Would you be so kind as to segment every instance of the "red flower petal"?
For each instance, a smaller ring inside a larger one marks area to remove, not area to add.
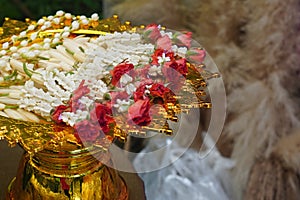
[[[192,49],[190,49],[187,53],[187,59],[190,61],[188,62],[200,64],[201,63],[204,61],[206,55],[206,51],[204,49],[194,48]]]
[[[176,38],[176,41],[178,46],[185,46],[189,48],[191,47],[191,42],[192,34],[191,32],[187,32],[183,34],[179,34]]]
[[[148,25],[145,29],[144,36],[145,38],[151,40],[149,41],[154,42],[161,37],[162,37],[160,31],[158,27],[159,26],[155,24],[152,24]]]
[[[170,38],[168,37],[170,36],[165,35],[164,36],[158,39],[156,45],[157,48],[162,49],[169,51],[171,50],[172,46],[172,42]]]
[[[123,63],[122,63],[114,67],[115,68],[111,71],[110,72],[112,76],[112,80],[111,81],[114,86],[116,86],[118,83],[121,77],[128,72],[133,69],[134,69],[134,65],[130,63],[125,63],[127,62]]]
[[[60,105],[58,106],[57,106],[51,115],[51,119],[56,123],[59,124],[63,123],[63,122],[61,118],[61,114],[66,111],[71,109],[69,108],[71,107],[64,105]]]
[[[140,126],[148,126],[151,121],[150,112],[149,114],[150,108],[150,102],[147,98],[147,100],[139,100],[129,107],[128,112],[129,119],[129,123],[135,122],[133,123]]]

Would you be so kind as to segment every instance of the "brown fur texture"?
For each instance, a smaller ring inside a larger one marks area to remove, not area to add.
[[[122,19],[130,20],[135,24],[159,23],[171,29],[192,31],[197,41],[204,46],[213,58],[220,70],[227,90],[228,109],[227,118],[223,133],[234,141],[231,158],[236,160],[236,166],[232,173],[232,179],[235,192],[233,199],[242,199],[246,190],[249,174],[252,168],[258,160],[271,158],[270,155],[276,154],[275,158],[282,162],[284,168],[291,169],[294,173],[299,172],[299,155],[300,131],[290,136],[294,129],[300,126],[299,118],[300,76],[300,0],[208,0],[171,0],[167,1],[155,0],[119,0],[118,4],[108,6],[107,13],[118,13]]]

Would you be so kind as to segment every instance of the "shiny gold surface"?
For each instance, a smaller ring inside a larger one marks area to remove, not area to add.
[[[92,170],[86,169],[84,174],[80,174],[64,177],[60,177],[52,173],[52,171],[42,171],[32,165],[29,154],[24,154],[18,171],[18,175],[16,179],[14,179],[9,188],[6,200],[30,200],[34,199],[45,200],[57,199],[62,200],[74,199],[79,200],[103,200],[107,199],[124,200],[128,199],[128,192],[125,183],[119,176],[114,169],[109,168],[102,164],[96,159],[91,159],[96,167]],[[71,163],[80,165],[86,163],[92,164],[90,156],[84,156],[81,161],[73,157]],[[47,159],[57,155],[54,151],[52,155],[45,156],[44,161],[38,163],[43,167],[47,167],[48,169],[56,167],[54,163],[49,163],[45,162]],[[67,164],[64,169],[60,169],[62,176],[64,173],[68,174],[69,170]],[[62,187],[62,182],[66,183],[69,188],[68,190]],[[64,162],[65,158],[58,159],[56,163]]]
[[[12,147],[18,143],[29,153],[35,153],[44,149],[44,148],[48,148],[52,147],[55,149],[56,146],[64,144],[70,141],[76,141],[73,134],[73,130],[71,127],[63,126],[58,126],[53,124],[41,123],[27,122],[4,117],[0,115],[0,139],[6,139]]]

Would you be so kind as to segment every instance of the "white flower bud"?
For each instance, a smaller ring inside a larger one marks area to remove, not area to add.
[[[15,52],[19,49],[15,46],[11,46],[13,47],[10,47],[10,51],[13,52]]]
[[[58,33],[57,32],[54,36],[54,38],[60,38],[60,34]]]
[[[79,27],[79,22],[77,21],[73,21],[72,24],[72,30],[77,30]]]
[[[60,19],[58,18],[54,18],[53,21],[55,24],[59,24],[60,23]]]
[[[86,18],[86,16],[82,15],[81,17],[80,15],[80,20],[85,20]]]
[[[39,19],[37,23],[39,25],[43,25],[45,22],[45,20],[43,19]]]
[[[18,38],[16,35],[13,35],[11,38],[12,41],[15,42],[19,39]]]
[[[68,32],[63,32],[62,37],[62,38],[66,38],[71,34]]]
[[[46,18],[51,21],[52,19],[53,21],[54,16],[51,15]]]
[[[35,26],[33,25],[29,25],[27,30],[30,31],[34,30],[35,28]]]
[[[50,47],[50,43],[44,43],[43,48],[45,49],[49,49]]]
[[[63,16],[64,15],[64,11],[60,10],[56,12],[56,15],[59,16]]]
[[[71,19],[72,17],[73,16],[69,13],[65,13],[65,18],[67,19]]]
[[[30,37],[31,40],[35,40],[37,38],[37,34],[39,33],[34,32],[36,33],[32,33]]]
[[[51,41],[51,39],[49,38],[45,38],[44,41],[44,43],[50,43]]]
[[[97,13],[93,13],[95,14],[92,14],[91,19],[95,21],[96,21],[100,18],[99,17]]]
[[[59,38],[54,38],[52,42],[54,44],[56,44],[60,42]]]
[[[23,31],[20,33],[20,37],[25,37],[26,35],[26,31]]]
[[[86,25],[90,22],[86,19],[84,19],[80,22],[84,25]]]
[[[64,27],[64,31],[67,32],[71,31],[70,30],[70,27],[66,27],[68,26]]]
[[[2,49],[8,49],[9,48],[9,44],[10,43],[6,42],[2,44]]]
[[[28,41],[26,40],[24,40],[19,44],[24,47],[28,45]]]
[[[50,21],[46,21],[44,24],[47,28],[51,27],[51,22]]]
[[[6,50],[1,50],[0,52],[0,56],[1,54],[2,56],[6,54],[7,53]]]

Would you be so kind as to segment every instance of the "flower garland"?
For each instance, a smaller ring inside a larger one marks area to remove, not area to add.
[[[179,33],[173,33],[165,30],[157,25],[153,24],[135,32],[121,32],[107,33],[99,36],[73,35],[78,30],[85,29],[91,26],[95,27],[99,25],[99,18],[97,14],[93,14],[90,19],[84,16],[77,17],[59,10],[55,16],[51,16],[39,20],[34,24],[29,25],[27,29],[16,36],[11,36],[11,41],[2,43],[0,63],[1,83],[11,83],[5,91],[0,89],[0,94],[8,94],[0,96],[1,115],[35,122],[51,121],[57,124],[72,126],[75,130],[74,134],[79,143],[96,143],[103,146],[112,142],[115,137],[126,139],[126,133],[141,133],[148,130],[155,130],[171,134],[167,120],[177,121],[177,114],[188,108],[209,106],[199,98],[205,95],[204,91],[199,95],[199,88],[205,87],[205,78],[200,74],[206,53],[204,49],[191,47],[191,32]],[[50,32],[63,21],[65,26],[60,31],[49,36],[42,35]],[[198,98],[191,100],[179,99],[187,93],[195,94]],[[179,104],[180,100],[185,104]]]

